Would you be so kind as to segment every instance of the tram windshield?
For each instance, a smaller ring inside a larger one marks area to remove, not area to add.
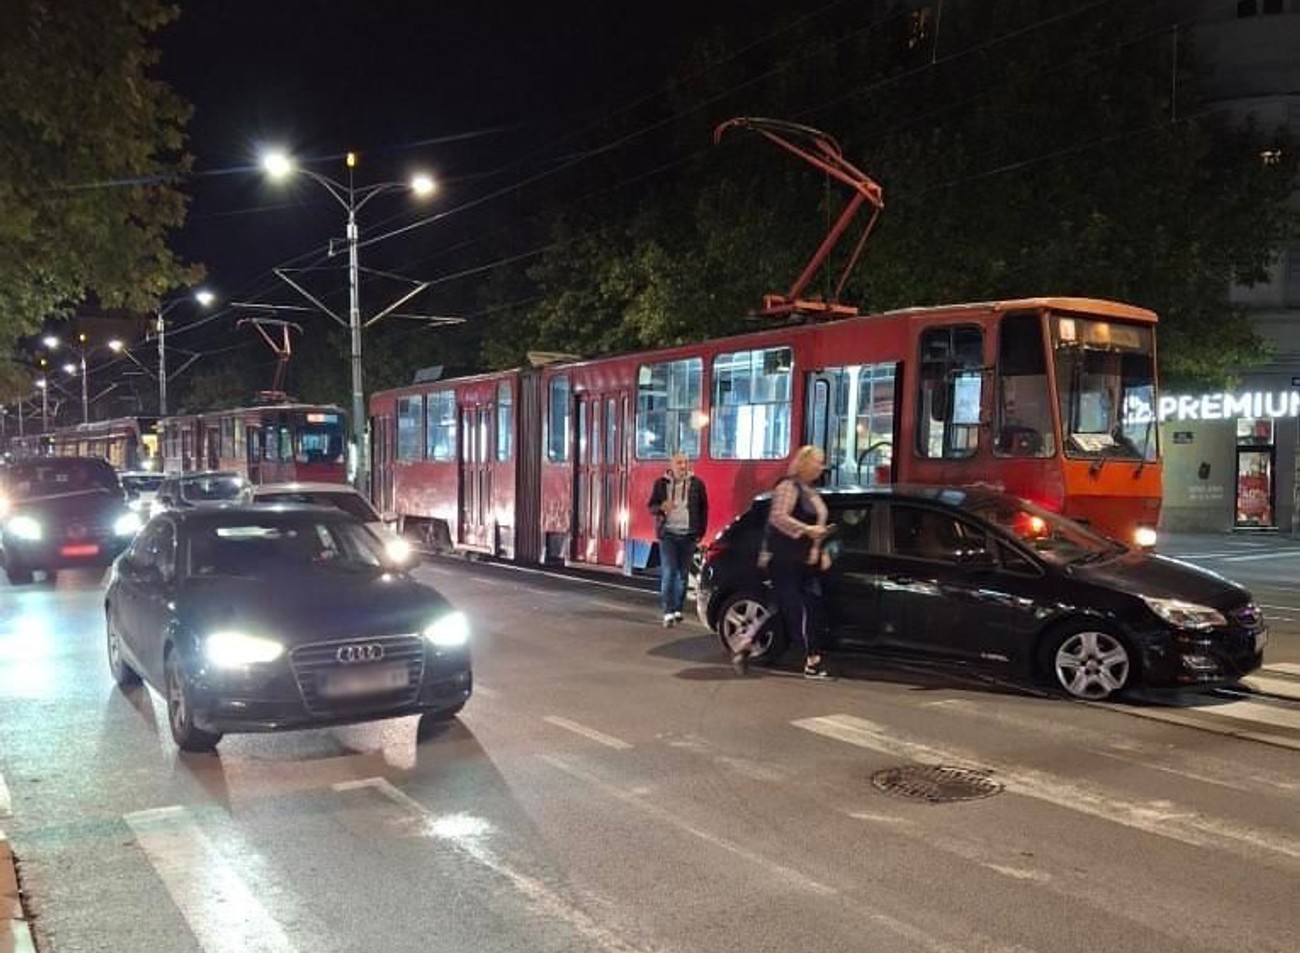
[[[342,463],[345,455],[344,419],[341,413],[322,411],[310,411],[302,415],[298,423],[299,432],[296,448],[296,458],[298,463]]]
[[[1053,314],[1051,322],[1061,417],[1067,456],[1152,462],[1158,459],[1154,354],[1154,336],[1151,327]]]

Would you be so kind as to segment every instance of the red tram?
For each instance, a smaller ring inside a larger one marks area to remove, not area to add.
[[[298,481],[343,483],[347,478],[346,413],[337,406],[290,403],[281,403],[168,417],[161,422],[165,473],[178,473],[207,470],[227,470],[240,472],[253,484]]]
[[[440,381],[373,394],[370,402],[375,502],[432,544],[487,553],[526,562],[553,561],[636,570],[651,563],[655,526],[645,504],[674,451],[684,451],[709,489],[711,536],[781,477],[799,444],[814,443],[826,451],[831,485],[869,485],[882,482],[992,486],[1035,501],[1131,543],[1153,544],[1161,497],[1161,469],[1156,425],[1155,314],[1139,307],[1097,299],[1046,297],[912,309],[772,329],[676,348]]]
[[[133,416],[73,425],[15,439],[12,443],[20,456],[83,456],[103,458],[119,471],[156,469],[160,464],[157,417]]]

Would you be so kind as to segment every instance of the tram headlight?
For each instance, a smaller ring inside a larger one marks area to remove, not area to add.
[[[32,517],[20,515],[12,518],[6,525],[7,532],[17,539],[31,542],[40,541],[43,537],[43,529],[40,523]]]
[[[470,624],[464,613],[457,611],[446,612],[423,629],[423,636],[433,645],[440,648],[454,648],[464,646],[470,639]]]
[[[138,532],[142,525],[142,520],[137,512],[131,511],[122,515],[115,520],[113,527],[114,534],[118,536],[131,536]]]
[[[400,537],[394,537],[385,541],[384,547],[387,558],[395,564],[402,565],[409,561],[413,552],[411,544],[406,540]]]

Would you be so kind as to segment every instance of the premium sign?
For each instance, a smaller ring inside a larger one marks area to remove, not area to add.
[[[1300,418],[1300,390],[1293,391],[1204,394],[1199,396],[1179,395],[1162,395],[1159,399],[1159,421],[1222,420],[1241,418]],[[1144,408],[1149,420],[1150,407],[1135,408],[1131,397],[1126,410],[1126,417],[1137,417],[1133,422],[1141,422]]]

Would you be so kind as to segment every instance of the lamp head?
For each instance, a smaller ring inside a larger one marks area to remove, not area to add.
[[[414,176],[410,182],[410,187],[415,194],[420,197],[425,197],[434,193],[437,187],[435,180],[429,175],[421,173]]]
[[[59,347],[60,343],[60,339],[54,335],[47,335],[42,340],[43,345],[50,349],[55,349]]]
[[[265,153],[261,161],[263,168],[273,179],[284,179],[295,171],[295,165],[291,157],[285,152],[276,150]]]
[[[195,299],[202,307],[207,307],[213,304],[216,299],[216,295],[211,291],[207,289],[199,289],[194,294]]]

